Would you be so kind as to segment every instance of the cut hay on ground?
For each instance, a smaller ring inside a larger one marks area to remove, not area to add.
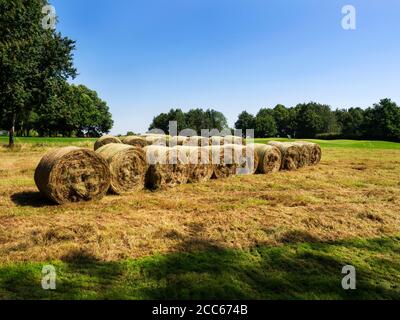
[[[91,150],[74,147],[66,147],[49,152],[43,157],[36,169],[34,178],[37,186],[41,193],[54,202],[60,204],[71,202],[87,201],[100,199],[105,196],[110,186],[110,172],[108,164],[103,158]]]
[[[140,190],[144,188],[145,177],[147,170],[147,166],[145,152],[140,148],[122,144],[108,144],[95,151],[104,158],[109,164],[111,176],[111,182],[110,191],[118,195]]]
[[[299,147],[292,143],[287,143],[271,141],[267,144],[277,147],[281,151],[282,157],[281,170],[286,170],[290,171],[297,170],[300,166],[300,152]]]
[[[282,162],[282,155],[280,149],[276,147],[271,145],[259,144],[254,144],[253,147],[259,159],[258,167],[256,172],[260,174],[267,174],[276,172],[280,170]]]
[[[137,147],[143,148],[149,145],[149,142],[145,139],[147,138],[136,136],[129,136],[125,138],[122,141],[124,144],[132,146]]]
[[[209,153],[207,148],[198,147],[182,146],[173,147],[178,150],[179,155],[178,155],[182,162],[186,164],[189,168],[189,176],[188,183],[195,183],[204,182],[210,180],[213,174],[213,167],[210,160]]]
[[[145,186],[150,189],[168,188],[187,183],[189,176],[189,167],[183,163],[183,161],[179,158],[177,150],[162,146],[149,146],[144,148],[149,168],[146,175],[145,182]]]
[[[100,148],[105,145],[112,143],[115,143],[122,144],[122,141],[118,138],[110,135],[106,135],[100,138],[96,141],[94,146],[94,150],[96,150]]]

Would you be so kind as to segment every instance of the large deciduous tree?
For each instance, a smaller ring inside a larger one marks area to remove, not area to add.
[[[0,117],[1,125],[9,130],[9,146],[14,146],[14,138],[15,128],[32,117],[32,112],[35,106],[48,104],[58,83],[65,81],[69,77],[76,77],[76,71],[73,66],[72,52],[74,48],[74,42],[52,29],[44,29],[41,24],[43,18],[42,7],[48,4],[47,0],[0,0]]]

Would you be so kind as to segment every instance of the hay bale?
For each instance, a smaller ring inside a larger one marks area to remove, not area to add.
[[[213,168],[213,172],[212,179],[220,179],[227,178],[231,176],[236,174],[238,166],[234,159],[235,155],[232,146],[226,146],[228,147],[217,145],[212,145],[214,146],[205,147],[206,150],[208,150]]]
[[[267,144],[277,147],[281,151],[282,157],[281,170],[286,170],[290,171],[297,170],[300,166],[301,161],[300,154],[300,150],[298,146],[292,143],[286,143],[280,142],[272,141]]]
[[[322,152],[321,148],[318,144],[310,142],[299,141],[298,143],[303,145],[307,147],[308,149],[309,154],[309,158],[308,165],[312,165],[313,166],[319,164],[322,158]]]
[[[211,136],[213,137],[209,138],[210,144],[210,146],[217,146],[224,145],[225,143],[224,138],[220,136]]]
[[[148,188],[153,190],[163,188],[168,188],[187,183],[189,178],[189,168],[179,157],[179,155],[176,149],[160,146],[146,146],[144,150],[146,154],[147,163],[149,166],[145,179],[145,186]]]
[[[298,146],[299,150],[299,161],[298,168],[301,168],[309,165],[310,164],[311,152],[310,147],[307,145],[303,143],[299,142],[295,142],[294,145]]]
[[[258,166],[259,160],[258,154],[255,153],[254,149],[251,145],[249,146],[245,146],[237,144],[226,144],[222,147],[229,152],[233,149],[233,160],[236,167],[236,174],[254,174],[256,171]]]
[[[147,170],[147,166],[145,152],[140,148],[122,144],[108,144],[95,151],[108,162],[110,168],[111,178],[111,182],[110,191],[119,195],[140,190],[144,188],[145,177]]]
[[[188,182],[193,183],[204,182],[210,180],[213,174],[213,167],[210,160],[208,149],[200,147],[180,146],[176,146],[175,149],[177,149],[179,158],[189,167],[189,175]]]
[[[122,141],[124,144],[136,147],[143,148],[149,145],[149,143],[146,139],[146,138],[138,136],[129,136],[125,138]]]
[[[122,144],[122,142],[119,138],[109,135],[105,135],[100,138],[95,142],[94,149],[95,151],[103,146],[108,144],[115,143]]]
[[[170,147],[181,146],[185,145],[189,139],[189,137],[185,136],[174,136],[169,139],[169,145]]]
[[[276,172],[280,170],[282,162],[282,155],[280,149],[276,147],[271,145],[259,144],[254,144],[253,147],[255,152],[258,156],[259,160],[258,166],[256,172],[262,174],[267,174]]]
[[[210,145],[210,139],[206,137],[198,136],[192,136],[188,138],[188,140],[182,145],[186,146],[190,146],[194,147],[196,146],[201,147],[205,147]]]
[[[56,203],[61,204],[72,202],[87,201],[100,199],[105,196],[110,186],[110,172],[108,164],[103,158],[91,150],[75,147],[65,147],[48,152],[41,160],[35,172],[34,180],[40,192],[48,198]]]
[[[239,136],[228,135],[223,138],[224,140],[224,144],[244,145],[246,145],[246,140],[243,138]]]
[[[148,145],[163,146],[165,147],[169,145],[169,141],[171,138],[170,136],[164,135],[148,135],[144,137]]]

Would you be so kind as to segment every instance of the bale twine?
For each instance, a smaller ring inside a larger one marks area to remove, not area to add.
[[[42,158],[35,172],[34,180],[40,192],[48,198],[56,203],[61,204],[72,202],[87,201],[100,199],[105,196],[110,186],[110,171],[107,162],[100,156],[91,150],[74,147],[66,147],[51,151]]]
[[[259,159],[258,167],[256,172],[260,174],[267,174],[276,172],[280,170],[282,162],[282,155],[280,149],[271,145],[259,144],[254,144],[254,149],[256,154],[258,155]]]
[[[136,136],[129,136],[125,138],[122,141],[124,144],[136,147],[143,148],[149,145],[149,142],[145,139],[147,138]]]
[[[189,168],[179,157],[179,155],[176,149],[160,146],[156,146],[148,146],[144,148],[146,155],[147,162],[149,166],[145,179],[145,186],[148,188],[153,190],[163,188],[168,188],[187,183],[189,176]]]
[[[94,149],[95,151],[105,145],[112,143],[117,143],[122,144],[122,141],[118,138],[110,135],[106,135],[100,138],[95,142]]]
[[[287,143],[271,141],[267,144],[277,147],[281,151],[282,157],[281,170],[286,170],[290,171],[297,170],[300,166],[300,152],[299,147],[292,143]]]
[[[204,148],[209,152],[213,168],[213,172],[212,179],[220,179],[227,178],[231,176],[236,174],[238,166],[234,159],[234,149],[228,146],[228,147],[218,145],[215,145]]]
[[[95,151],[108,162],[110,168],[111,178],[111,182],[110,191],[118,195],[140,190],[144,188],[145,177],[147,170],[147,166],[145,152],[140,148],[122,144],[108,144]]]
[[[189,168],[189,175],[188,182],[193,183],[204,182],[210,180],[213,174],[213,167],[210,160],[208,149],[200,147],[180,146],[173,147],[178,150],[179,157]]]

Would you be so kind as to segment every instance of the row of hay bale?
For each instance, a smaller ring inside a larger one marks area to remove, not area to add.
[[[321,159],[321,150],[318,145],[306,142],[287,143],[273,142],[266,144],[253,144],[249,145],[233,144],[198,146],[176,145],[172,147],[155,144],[139,146],[133,146],[129,144],[129,140],[118,141],[109,137],[102,138],[96,143],[95,152],[87,149],[72,147],[63,148],[52,151],[44,156],[37,168],[35,174],[35,181],[39,190],[51,200],[59,204],[100,199],[110,192],[116,194],[123,194],[136,191],[145,188],[151,189],[168,188],[187,183],[197,183],[207,181],[211,179],[222,179],[238,174],[267,174],[282,170],[295,170],[306,165],[317,165]]]
[[[168,135],[154,134],[146,134],[141,136],[130,136],[122,138],[107,135],[100,138],[95,144],[95,150],[109,143],[126,144],[137,147],[141,147],[141,148],[152,145],[169,146],[171,147],[176,146],[197,146],[202,147],[216,145],[236,144],[237,145],[246,145],[246,140],[241,137],[229,135],[224,137],[216,136],[209,137],[193,136],[188,137],[184,136],[175,136],[173,137]]]

